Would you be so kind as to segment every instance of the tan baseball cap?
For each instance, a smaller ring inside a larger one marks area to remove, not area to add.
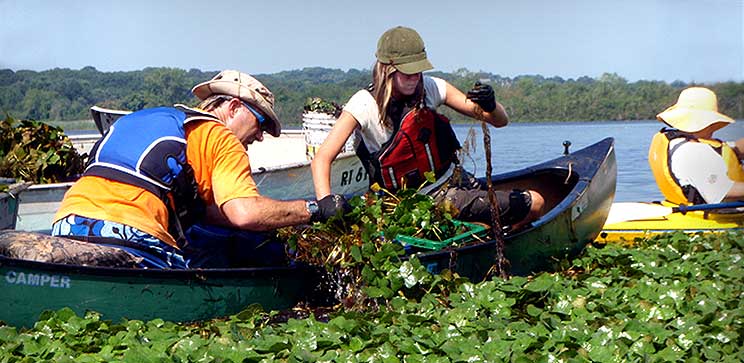
[[[377,47],[376,58],[380,63],[393,65],[397,70],[405,74],[414,74],[433,69],[432,64],[428,61],[423,40],[420,36],[414,29],[406,27],[398,26],[388,30],[379,38]]]
[[[736,122],[731,118],[718,112],[717,95],[712,91],[703,87],[691,87],[682,91],[679,96],[677,103],[657,115],[657,119],[676,129],[686,132],[698,132],[717,122],[729,124]]]
[[[271,91],[255,78],[245,73],[234,70],[223,70],[210,80],[199,84],[192,89],[192,93],[201,100],[203,100],[215,94],[227,95],[238,98],[258,108],[268,119],[267,121],[272,123],[266,128],[267,132],[273,136],[278,137],[281,132],[281,124],[274,110],[274,97]]]

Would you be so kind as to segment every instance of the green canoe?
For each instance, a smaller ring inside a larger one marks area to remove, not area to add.
[[[552,160],[520,170],[492,177],[493,186],[498,189],[533,189],[545,196],[547,213],[522,230],[505,237],[505,257],[511,262],[509,273],[513,275],[525,275],[550,269],[553,262],[560,258],[576,256],[587,244],[595,240],[602,229],[614,199],[617,171],[613,138],[607,138],[585,148]],[[490,241],[467,246],[449,248],[436,252],[419,254],[420,261],[432,272],[450,269],[477,282],[487,277],[495,261],[497,242]]]
[[[90,267],[45,263],[0,257],[0,269],[2,297],[0,301],[0,319],[10,325],[20,327],[31,327],[43,311],[69,307],[82,316],[87,310],[94,310],[102,314],[104,318],[116,321],[121,318],[148,320],[158,318],[177,322],[203,320],[235,314],[252,304],[259,304],[266,310],[290,308],[303,298],[309,285],[310,277],[318,275],[312,269],[298,266],[262,268],[193,270],[155,270]]]
[[[266,310],[290,308],[315,290],[319,276],[316,269],[300,265],[266,268],[190,270],[145,270],[141,269],[92,267],[38,262],[0,256],[0,289],[3,293],[0,302],[0,320],[14,326],[32,326],[43,311],[70,307],[79,314],[92,310],[102,313],[104,318],[115,320],[124,318],[144,320],[158,318],[173,321],[187,321],[204,320],[234,314],[252,304],[259,304]],[[500,188],[528,188],[540,191],[545,197],[549,212],[523,230],[506,237],[506,256],[511,262],[511,273],[522,275],[548,268],[554,258],[574,255],[599,235],[614,197],[616,173],[613,139],[609,138],[581,150],[538,165],[493,177],[494,184]],[[476,282],[487,276],[495,260],[497,242],[488,241],[480,244],[446,248],[437,252],[420,253],[419,258],[433,273],[450,268]]]

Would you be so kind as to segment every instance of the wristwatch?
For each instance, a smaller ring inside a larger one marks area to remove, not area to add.
[[[317,215],[319,211],[319,207],[317,201],[313,200],[309,201],[306,201],[306,210],[310,213],[311,217],[311,220],[314,220]]]

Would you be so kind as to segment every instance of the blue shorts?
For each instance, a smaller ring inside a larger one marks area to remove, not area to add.
[[[177,249],[149,234],[130,226],[114,222],[78,216],[73,214],[56,221],[52,227],[52,236],[107,237],[129,242],[137,246],[136,248],[122,245],[100,243],[108,246],[124,250],[138,257],[142,257],[143,261],[139,267],[146,268],[160,268],[185,269],[189,268],[189,260]]]
[[[114,222],[89,218],[75,215],[69,215],[53,224],[52,236],[106,237],[128,242],[133,246],[95,242],[100,244],[121,249],[144,259],[139,267],[165,269],[252,267],[263,266],[283,266],[290,262],[283,242],[274,240],[269,234],[237,230],[221,227],[196,224],[186,231],[187,244],[180,249],[176,249],[153,236],[130,226]]]

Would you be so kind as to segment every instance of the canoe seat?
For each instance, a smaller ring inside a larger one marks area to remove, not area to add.
[[[10,258],[49,263],[68,264],[86,266],[116,267],[125,268],[135,268],[143,259],[118,248],[102,245],[34,232],[11,230],[0,230],[0,255]]]

